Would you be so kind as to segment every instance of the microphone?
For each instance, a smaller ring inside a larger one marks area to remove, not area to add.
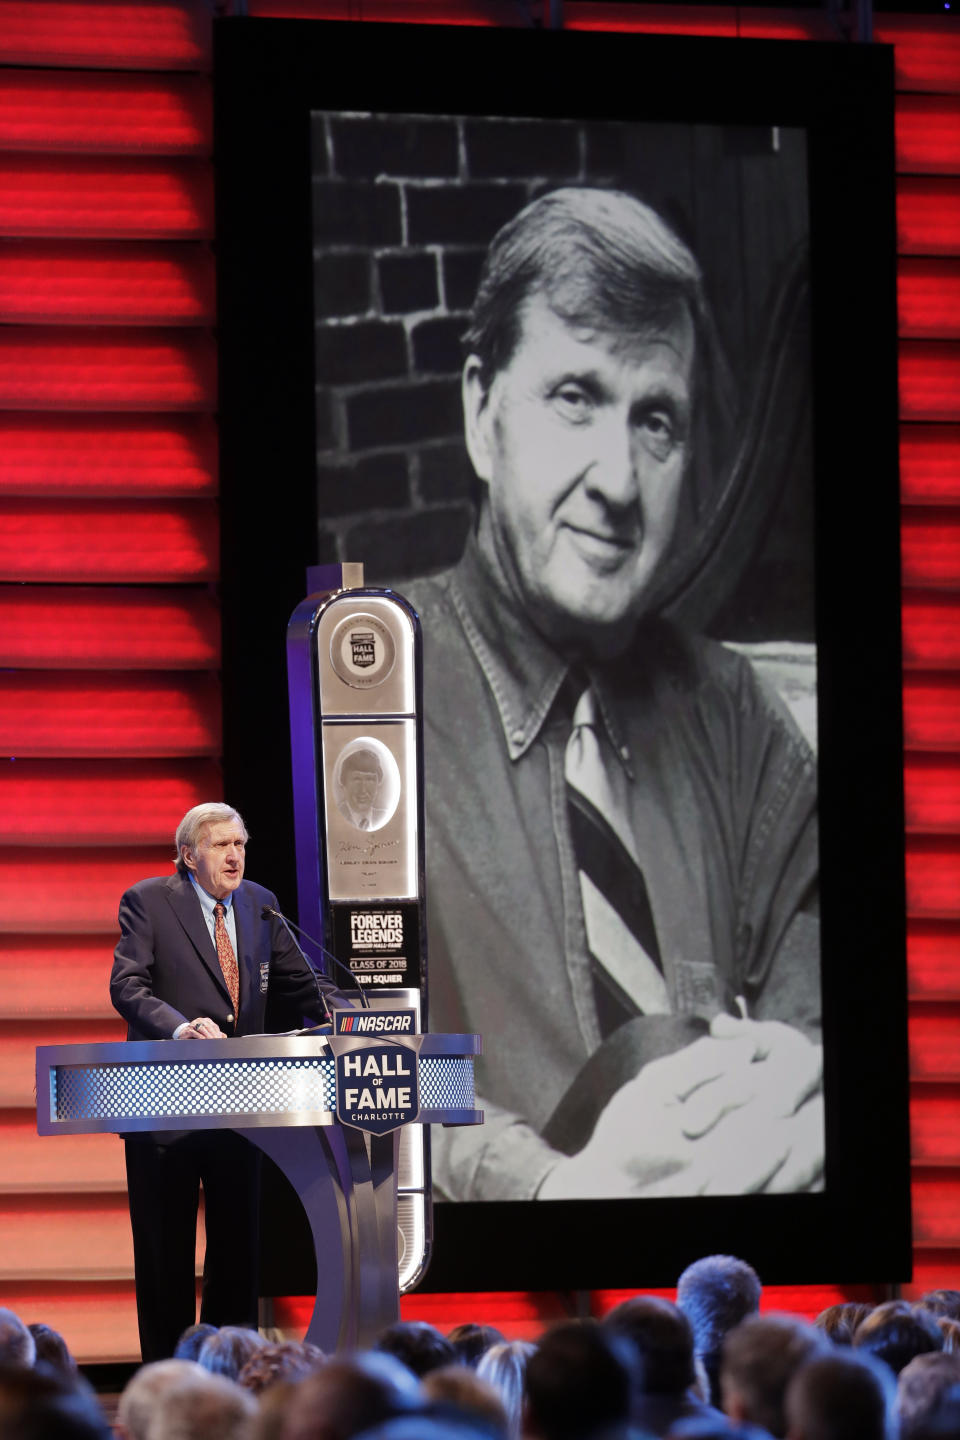
[[[273,917],[278,919],[283,926],[314,977],[322,1003],[326,1009],[326,998],[321,987],[318,972],[308,958],[294,933],[295,929],[328,960],[341,971],[348,975],[352,985],[358,988],[362,1008],[369,1009],[369,1000],[350,968],[342,962],[306,931],[291,921],[276,908],[264,906],[261,913],[261,918]],[[348,1009],[356,1008],[333,982],[323,977],[331,992],[341,999]]]

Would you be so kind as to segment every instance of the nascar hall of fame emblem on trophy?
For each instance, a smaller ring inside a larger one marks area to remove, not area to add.
[[[335,1011],[334,1034],[327,1039],[336,1061],[336,1114],[342,1124],[376,1135],[383,1135],[416,1121],[420,1112],[418,1073],[419,1052],[423,1036],[409,1033],[414,1027],[414,1010]]]
[[[352,688],[363,689],[377,686],[387,680],[392,673],[396,657],[396,649],[393,637],[384,621],[375,615],[361,611],[349,616],[336,625],[330,640],[330,662],[337,675]]]

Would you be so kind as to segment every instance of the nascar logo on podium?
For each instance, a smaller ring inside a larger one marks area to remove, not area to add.
[[[412,1008],[391,1010],[333,1010],[334,1034],[370,1034],[399,1033],[414,1034],[416,1011]]]

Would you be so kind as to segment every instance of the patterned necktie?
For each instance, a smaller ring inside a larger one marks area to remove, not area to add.
[[[219,964],[232,1002],[234,1018],[239,1018],[239,971],[236,957],[225,922],[225,906],[218,901],[215,907],[215,942]]]
[[[577,700],[565,756],[568,808],[575,855],[577,861],[587,942],[592,957],[599,1021],[605,1035],[638,1014],[669,1014],[670,1006],[657,936],[644,876],[638,862],[630,817],[628,777],[607,736],[589,684]]]

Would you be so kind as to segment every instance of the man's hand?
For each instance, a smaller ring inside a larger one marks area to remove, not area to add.
[[[217,1024],[208,1017],[200,1017],[179,1030],[178,1039],[198,1039],[227,1038]]]
[[[793,1028],[779,1022],[757,1022],[720,1015],[711,1024],[711,1033],[672,1055],[651,1062],[615,1094],[599,1117],[591,1139],[579,1153],[561,1161],[542,1183],[538,1198],[605,1198],[807,1190],[819,1179],[823,1168],[822,1050]]]

